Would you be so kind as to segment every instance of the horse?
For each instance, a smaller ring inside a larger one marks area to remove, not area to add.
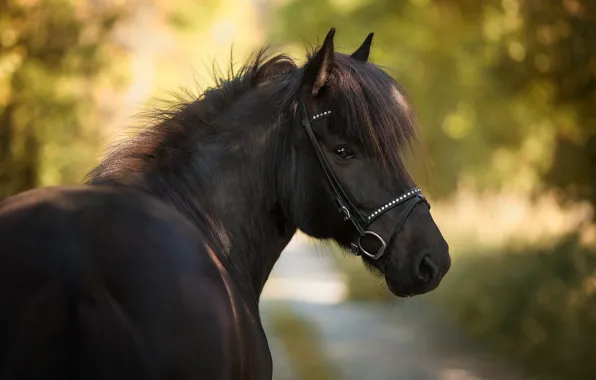
[[[0,372],[2,379],[161,379],[257,380],[272,379],[272,359],[259,312],[259,296],[276,261],[297,230],[317,240],[332,241],[357,256],[375,273],[384,277],[389,290],[399,299],[435,290],[451,266],[448,245],[430,214],[430,205],[406,169],[404,154],[420,139],[415,116],[404,90],[385,70],[368,61],[373,34],[369,34],[359,48],[350,55],[334,51],[334,27],[320,46],[307,53],[307,62],[300,66],[289,55],[269,53],[267,47],[256,51],[238,71],[222,76],[199,96],[183,96],[151,113],[151,122],[136,134],[114,145],[80,185],[31,188],[0,202]]]

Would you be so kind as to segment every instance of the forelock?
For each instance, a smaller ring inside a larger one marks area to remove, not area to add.
[[[330,106],[337,110],[331,122],[338,133],[357,138],[367,153],[376,158],[387,172],[394,173],[407,182],[412,181],[404,165],[405,156],[410,154],[413,148],[418,142],[418,127],[408,98],[404,91],[398,83],[382,69],[371,63],[356,61],[345,55],[336,53],[334,67],[328,83]]]

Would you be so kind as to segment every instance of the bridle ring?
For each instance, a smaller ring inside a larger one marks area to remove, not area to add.
[[[357,240],[358,246],[361,252],[367,256],[375,260],[379,259],[383,254],[387,246],[386,242],[384,240],[381,236],[374,232],[367,230],[360,235]],[[368,235],[373,236],[381,243],[381,247],[377,251],[375,254],[369,252],[363,247],[361,243],[361,239]]]

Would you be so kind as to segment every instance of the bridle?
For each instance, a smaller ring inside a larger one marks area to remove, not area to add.
[[[430,209],[430,204],[421,192],[420,188],[414,188],[399,196],[383,205],[367,216],[362,215],[359,211],[353,204],[341,186],[323,152],[313,131],[311,123],[325,119],[331,114],[331,111],[326,111],[316,114],[310,119],[305,105],[303,101],[300,102],[301,112],[301,122],[313,146],[328,181],[338,207],[338,211],[342,213],[344,221],[351,221],[359,235],[351,244],[350,251],[355,255],[359,256],[361,253],[370,258],[376,260],[380,259],[384,253],[386,248],[392,244],[394,240],[401,230],[411,212],[418,203],[425,203]],[[367,229],[373,222],[389,211],[397,207],[402,208],[398,220],[390,237],[388,243],[376,233]],[[380,248],[374,253],[368,252],[362,245],[361,239],[367,236],[376,239],[380,244]]]

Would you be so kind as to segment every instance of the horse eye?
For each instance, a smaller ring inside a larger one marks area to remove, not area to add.
[[[336,157],[340,160],[348,160],[354,157],[354,153],[353,152],[350,148],[346,147],[337,147],[334,152]]]

